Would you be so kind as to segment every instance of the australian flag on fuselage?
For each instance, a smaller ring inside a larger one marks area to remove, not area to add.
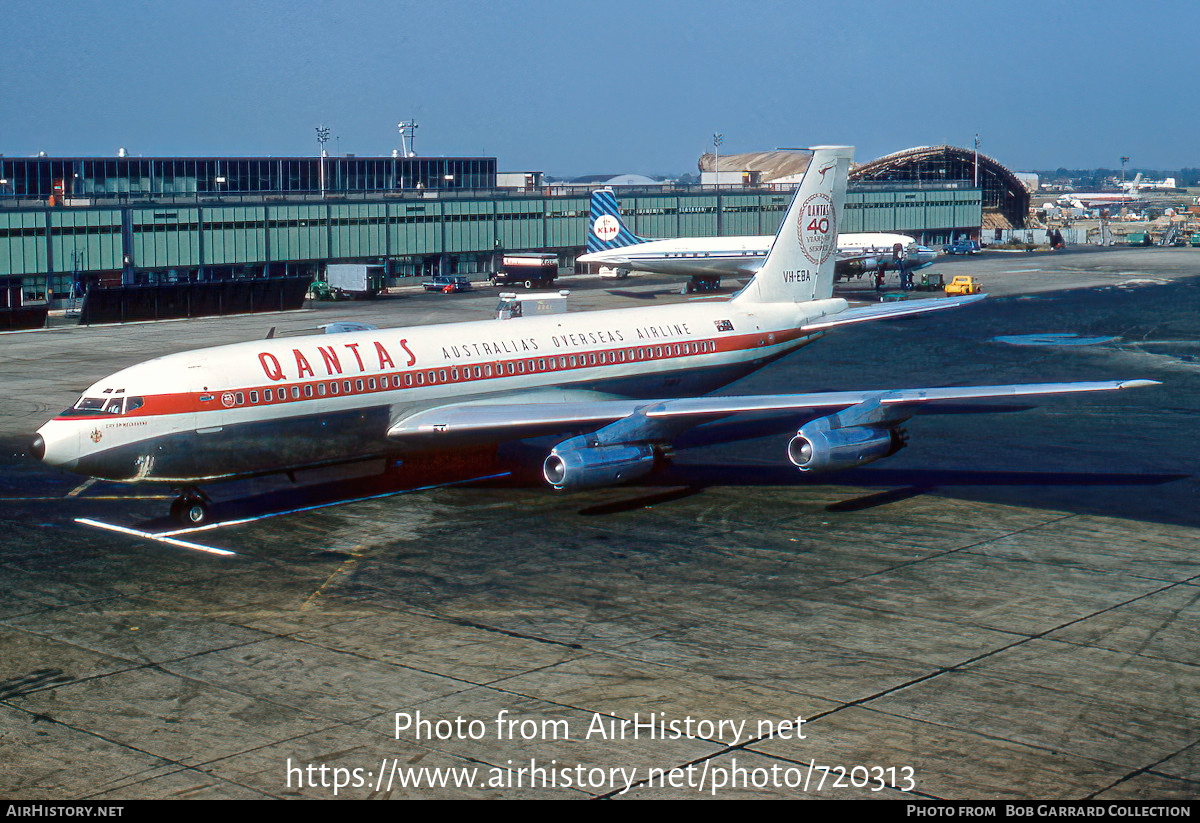
[[[621,219],[617,199],[611,189],[601,189],[592,192],[590,206],[587,251],[591,252],[619,248],[646,242],[646,239],[634,234],[626,227]]]

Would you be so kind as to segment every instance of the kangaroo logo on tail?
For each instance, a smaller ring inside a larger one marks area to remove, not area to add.
[[[745,303],[792,303],[826,299],[832,296],[838,232],[838,216],[844,202],[848,173],[853,153],[853,147],[816,147],[804,177],[790,205],[766,259],[749,285],[733,299]]]
[[[634,234],[626,227],[621,219],[617,200],[612,190],[606,188],[593,191],[591,198],[587,249],[588,253],[645,243],[646,239]]]

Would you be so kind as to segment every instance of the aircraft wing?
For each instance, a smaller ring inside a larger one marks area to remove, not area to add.
[[[885,303],[877,303],[842,311],[803,326],[801,331],[811,331],[856,323],[903,316],[959,307],[986,298],[988,294],[975,294],[956,297],[908,300]]]
[[[400,442],[448,445],[485,440],[512,440],[573,431],[586,431],[629,418],[640,417],[647,422],[646,431],[652,431],[655,424],[664,424],[674,432],[735,414],[766,413],[793,413],[800,417],[829,413],[872,401],[883,407],[916,407],[936,401],[961,401],[1118,390],[1156,385],[1158,381],[1138,380],[853,391],[773,395],[725,396],[647,400],[609,399],[519,403],[491,402],[453,404],[415,412],[392,423],[387,437]]]

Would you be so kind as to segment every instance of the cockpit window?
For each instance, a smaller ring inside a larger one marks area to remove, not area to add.
[[[60,416],[93,416],[100,413],[120,414],[121,399],[85,397],[80,398],[74,406],[62,412]]]
[[[100,398],[84,396],[73,407],[62,413],[66,416],[80,416],[93,415],[100,413],[114,415],[128,414],[142,407],[144,403],[144,397],[132,397],[124,398],[120,397]]]

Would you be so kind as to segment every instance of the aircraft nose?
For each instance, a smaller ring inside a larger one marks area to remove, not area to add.
[[[28,454],[46,464],[73,470],[81,456],[79,447],[80,433],[77,426],[67,421],[51,420],[41,427],[34,433],[28,442]]]
[[[43,438],[40,434],[35,434],[30,443],[30,454],[36,459],[40,461],[45,457],[45,442]]]

